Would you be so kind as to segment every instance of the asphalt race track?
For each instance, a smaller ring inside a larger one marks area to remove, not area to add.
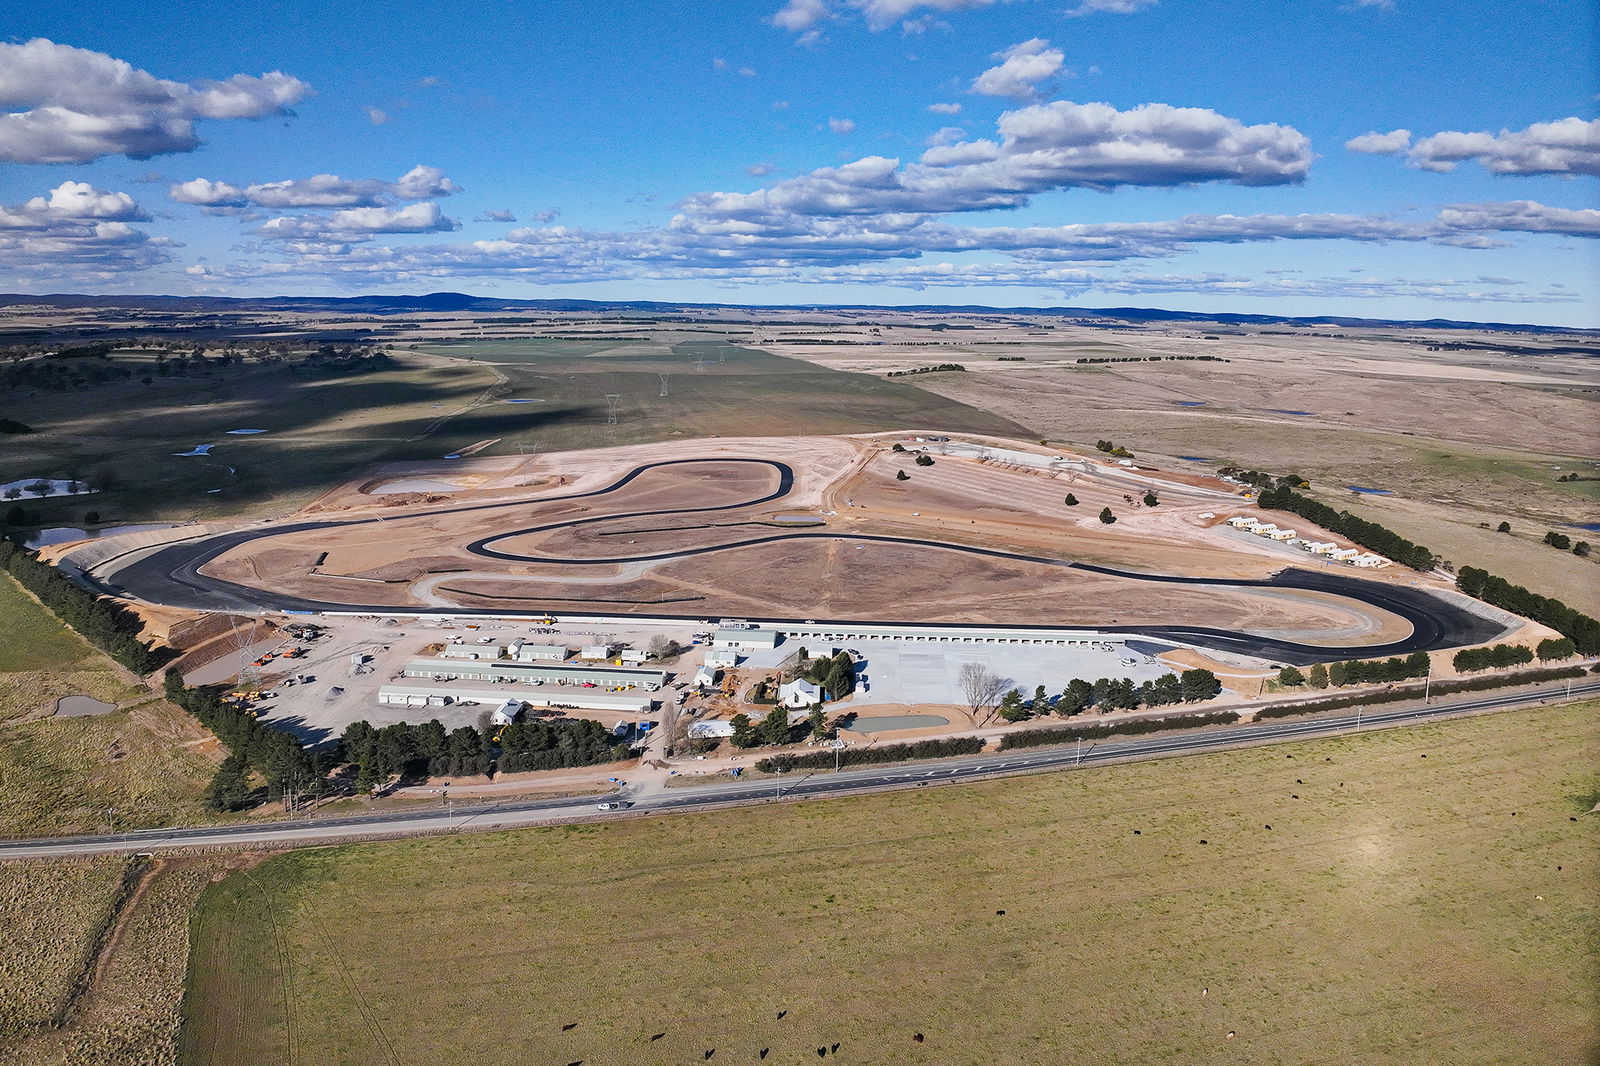
[[[462,804],[440,809],[222,826],[158,829],[119,834],[0,841],[0,859],[53,858],[176,848],[262,845],[295,846],[362,837],[409,836],[698,810],[784,798],[816,798],[983,779],[1048,770],[1063,770],[1125,760],[1193,754],[1237,746],[1298,740],[1421,723],[1432,719],[1547,703],[1600,692],[1600,681],[1577,681],[1570,686],[1518,693],[1467,697],[1426,706],[1328,717],[1284,720],[1186,733],[1115,738],[1083,744],[990,753],[912,764],[903,763],[831,773],[796,773],[763,780],[729,780],[638,797],[624,813],[599,815],[594,797],[527,800],[477,806]],[[630,800],[626,788],[619,798]]]
[[[788,540],[835,540],[904,545],[1114,576],[1125,580],[1217,587],[1309,590],[1342,596],[1394,614],[1412,625],[1409,637],[1381,644],[1330,648],[1255,635],[1245,631],[1189,626],[1095,626],[1098,631],[1136,633],[1168,638],[1199,647],[1232,652],[1301,665],[1358,658],[1383,657],[1472,645],[1494,640],[1502,626],[1427,592],[1328,572],[1289,567],[1267,579],[1202,578],[1147,574],[1000,550],[915,538],[819,532],[774,533],[731,543],[645,555],[577,559],[521,554],[492,547],[510,538],[604,521],[687,515],[752,507],[784,498],[794,488],[794,472],[786,463],[764,459],[710,457],[642,464],[604,488],[557,497],[461,506],[407,514],[406,518],[500,510],[592,498],[617,491],[652,469],[702,463],[751,464],[769,467],[779,476],[776,488],[765,495],[731,504],[601,515],[515,529],[471,542],[466,550],[481,557],[554,566],[657,561],[703,555]],[[89,581],[108,593],[131,596],[154,603],[211,611],[362,611],[394,615],[412,612],[392,607],[310,600],[201,575],[200,568],[224,553],[248,542],[298,532],[372,525],[383,518],[304,522],[235,531],[165,547],[116,571],[114,582]],[[505,616],[507,611],[488,608],[451,608],[451,614]],[[698,620],[704,615],[654,614],[649,617]],[[564,620],[600,616],[563,610]],[[915,626],[897,619],[851,619]],[[800,623],[803,619],[761,619],[771,623]]]

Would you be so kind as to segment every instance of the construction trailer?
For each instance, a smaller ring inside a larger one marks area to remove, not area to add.
[[[704,659],[705,664],[709,667],[724,669],[732,668],[737,666],[739,658],[738,650],[734,648],[712,648],[707,650]]]
[[[553,664],[527,663],[507,661],[479,661],[432,659],[417,659],[406,663],[404,676],[451,680],[461,680],[543,685],[592,686],[604,688],[638,688],[655,692],[666,684],[667,672],[653,669],[581,664],[577,662]]]
[[[509,703],[538,708],[579,709],[646,715],[653,712],[654,700],[641,694],[608,692],[586,689],[549,689],[518,692],[509,699],[505,690],[441,682],[384,685],[378,691],[378,703],[382,705],[435,709],[453,708],[471,710],[503,708]]]
[[[517,648],[515,655],[515,659],[520,662],[553,661],[558,662],[565,661],[570,651],[565,646],[555,645],[543,645],[524,643]]]
[[[713,633],[713,648],[752,649],[772,649],[776,647],[782,635],[776,630],[755,628],[747,629],[722,628]]]

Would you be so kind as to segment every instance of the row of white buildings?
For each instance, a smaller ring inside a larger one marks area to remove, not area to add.
[[[1235,516],[1227,520],[1227,524],[1235,528],[1300,549],[1314,555],[1362,568],[1378,568],[1390,565],[1390,560],[1379,555],[1354,548],[1344,548],[1333,542],[1316,541],[1300,537],[1295,530],[1280,528],[1275,523],[1267,522],[1248,516]]]

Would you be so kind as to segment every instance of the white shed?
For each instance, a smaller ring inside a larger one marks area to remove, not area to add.
[[[696,688],[710,688],[715,687],[720,670],[708,664],[703,664],[697,668],[692,683]]]
[[[713,648],[707,650],[704,661],[707,666],[721,668],[731,668],[737,665],[739,658],[738,650],[733,648]]]
[[[695,721],[687,727],[687,735],[690,739],[713,738],[724,738],[731,737],[734,733],[734,726],[729,722],[724,720]]]
[[[800,678],[779,686],[779,702],[790,709],[806,708],[823,701],[823,693],[820,687],[805,679]]]
[[[515,658],[520,662],[547,661],[565,661],[569,650],[564,646],[556,645],[540,645],[524,643],[517,648]]]
[[[523,705],[519,700],[509,699],[491,713],[491,723],[495,725],[508,725],[513,723],[523,710]]]
[[[712,645],[717,648],[754,649],[771,649],[777,646],[780,634],[774,630],[752,629],[720,629],[715,632]]]
[[[1325,553],[1329,558],[1342,561],[1349,561],[1354,559],[1361,554],[1357,549],[1351,548],[1340,548]]]
[[[609,658],[610,652],[609,646],[605,645],[591,645],[582,647],[579,654],[579,658],[593,660],[603,660]]]

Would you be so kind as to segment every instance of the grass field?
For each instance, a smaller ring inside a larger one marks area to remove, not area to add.
[[[208,735],[183,712],[154,696],[28,596],[8,574],[0,574],[0,721],[0,837],[147,827],[202,817],[199,800],[216,766],[206,753]],[[103,716],[60,719],[49,717],[59,696],[88,694],[120,708]]]
[[[858,1063],[1574,1063],[1592,1060],[1596,1045],[1592,936],[1599,913],[1591,807],[1600,796],[1596,702],[1306,743],[972,785],[672,818],[297,851],[214,885],[196,911],[183,1062],[675,1063],[702,1062],[810,1061],[819,1053]]]
[[[211,856],[159,862],[137,886],[116,921],[112,923],[112,898],[126,860],[110,859],[85,862],[0,864],[0,915],[9,936],[0,943],[0,1060],[8,1066],[169,1066],[175,1061],[191,912],[197,898],[222,865]]]

